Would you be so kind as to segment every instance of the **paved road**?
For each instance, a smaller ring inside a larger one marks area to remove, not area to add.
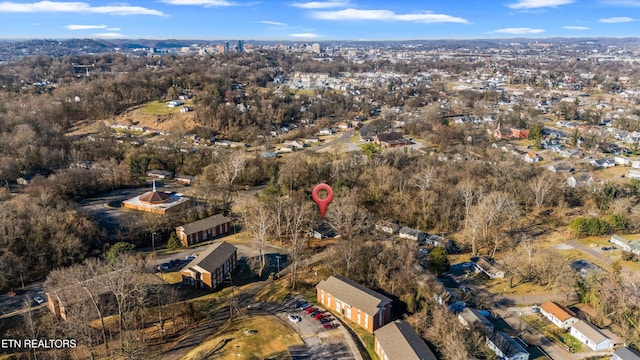
[[[595,248],[584,245],[574,240],[570,240],[566,243],[577,249],[592,256],[597,259],[603,262],[604,264],[609,265],[613,264],[614,260],[607,255],[603,254],[602,250],[598,247]]]
[[[33,300],[33,296],[39,295],[46,299],[44,292],[44,280],[27,285],[23,291],[16,289],[17,296],[9,296],[7,292],[0,294],[0,318],[7,318],[24,312],[25,302],[26,301],[33,306],[29,310],[33,310],[37,308],[41,308],[43,306],[37,306]]]

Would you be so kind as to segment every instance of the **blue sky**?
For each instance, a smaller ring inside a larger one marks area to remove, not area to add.
[[[0,0],[0,38],[106,38],[296,40],[307,42],[329,40],[469,39],[482,38],[537,37],[584,37],[605,36],[609,37],[640,36],[640,0],[428,0],[398,0],[394,1],[364,0],[281,1],[277,0],[79,0]]]

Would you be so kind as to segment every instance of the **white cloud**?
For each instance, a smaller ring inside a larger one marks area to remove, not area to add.
[[[621,23],[637,21],[636,19],[629,17],[611,17],[609,18],[602,18],[598,20],[599,22],[604,23]]]
[[[232,1],[220,0],[161,0],[162,2],[173,5],[190,5],[194,6],[215,7],[220,7],[235,6],[238,4]]]
[[[99,33],[93,34],[94,37],[101,38],[109,38],[113,39],[118,38],[125,38],[126,36],[119,33],[111,32],[107,32],[109,33]]]
[[[542,29],[536,29],[524,27],[520,27],[522,28],[506,28],[494,30],[489,32],[490,33],[516,34],[518,35],[527,34],[536,34],[543,33],[546,31]]]
[[[64,27],[69,30],[81,30],[100,29],[105,29],[108,27],[105,25],[68,25]]]
[[[561,28],[569,30],[587,30],[591,29],[589,27],[581,26],[564,26]]]
[[[112,15],[145,15],[166,16],[161,11],[138,6],[131,6],[126,4],[107,6],[91,6],[90,4],[82,2],[69,2],[41,1],[40,2],[28,3],[0,2],[0,12],[13,13],[31,13],[38,12],[55,13],[59,12],[80,13],[94,13]]]
[[[293,33],[295,34],[290,34],[287,36],[298,38],[312,39],[319,38],[320,36],[320,35],[312,33]]]
[[[311,1],[313,2],[299,3],[295,3],[291,4],[291,6],[308,9],[323,9],[328,8],[345,7],[350,3],[347,1]]]
[[[603,0],[602,2],[608,5],[617,6],[638,7],[640,7],[640,0]]]
[[[313,16],[318,19],[327,20],[371,20],[404,21],[426,23],[442,23],[446,22],[465,23],[469,23],[466,19],[443,14],[436,14],[428,12],[421,13],[399,14],[389,10],[362,10],[351,8],[337,11],[324,11],[314,12]]]
[[[513,9],[529,9],[549,7],[558,7],[558,6],[570,4],[574,2],[574,0],[520,0],[516,3],[508,4],[507,6]]]
[[[115,27],[113,28],[108,28],[105,30],[110,31],[120,31],[121,29],[122,28]]]
[[[262,21],[258,21],[258,23],[270,25],[279,26],[280,26],[284,27],[289,26],[285,23],[273,21],[264,20]]]

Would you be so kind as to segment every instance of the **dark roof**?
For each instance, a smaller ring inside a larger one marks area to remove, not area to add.
[[[170,199],[171,195],[163,192],[151,191],[140,196],[139,199],[142,202],[150,203],[151,204],[158,204],[163,203]]]
[[[640,353],[631,349],[627,347],[623,347],[618,349],[613,353],[620,359],[623,360],[640,360]]]
[[[507,334],[503,332],[497,332],[497,333],[489,335],[490,340],[505,356],[510,357],[515,355],[519,353],[528,353],[520,343],[511,337]]]
[[[339,276],[330,276],[329,278],[320,282],[316,287],[332,295],[337,299],[370,315],[375,315],[380,307],[392,302],[392,300],[349,279]]]
[[[397,320],[380,328],[374,332],[375,336],[383,350],[386,356],[390,360],[436,360],[437,358],[418,334],[407,322],[401,320]]]
[[[186,224],[181,226],[176,229],[182,228],[184,233],[188,235],[207,230],[215,227],[222,224],[231,222],[231,219],[220,214],[217,214],[188,224]]]
[[[381,142],[386,142],[399,140],[403,139],[403,134],[399,132],[389,132],[391,133],[387,133],[379,134],[377,136],[377,140]]]
[[[193,269],[197,267],[210,273],[213,273],[216,269],[220,267],[237,251],[236,247],[226,242],[222,241],[223,242],[217,242],[211,245],[203,252],[202,252],[193,260],[184,267],[183,271],[192,269],[196,271],[201,272],[199,269]]]

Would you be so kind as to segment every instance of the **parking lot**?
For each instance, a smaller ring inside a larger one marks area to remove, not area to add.
[[[276,315],[289,324],[299,334],[305,345],[301,346],[294,346],[289,349],[292,359],[338,359],[342,360],[361,359],[356,347],[348,332],[333,315],[324,309],[314,305],[308,304],[301,300],[290,299],[284,303],[280,310]],[[316,309],[318,312],[312,316],[313,312],[310,308]],[[324,325],[321,318],[326,319]],[[304,306],[309,306],[303,310]]]

